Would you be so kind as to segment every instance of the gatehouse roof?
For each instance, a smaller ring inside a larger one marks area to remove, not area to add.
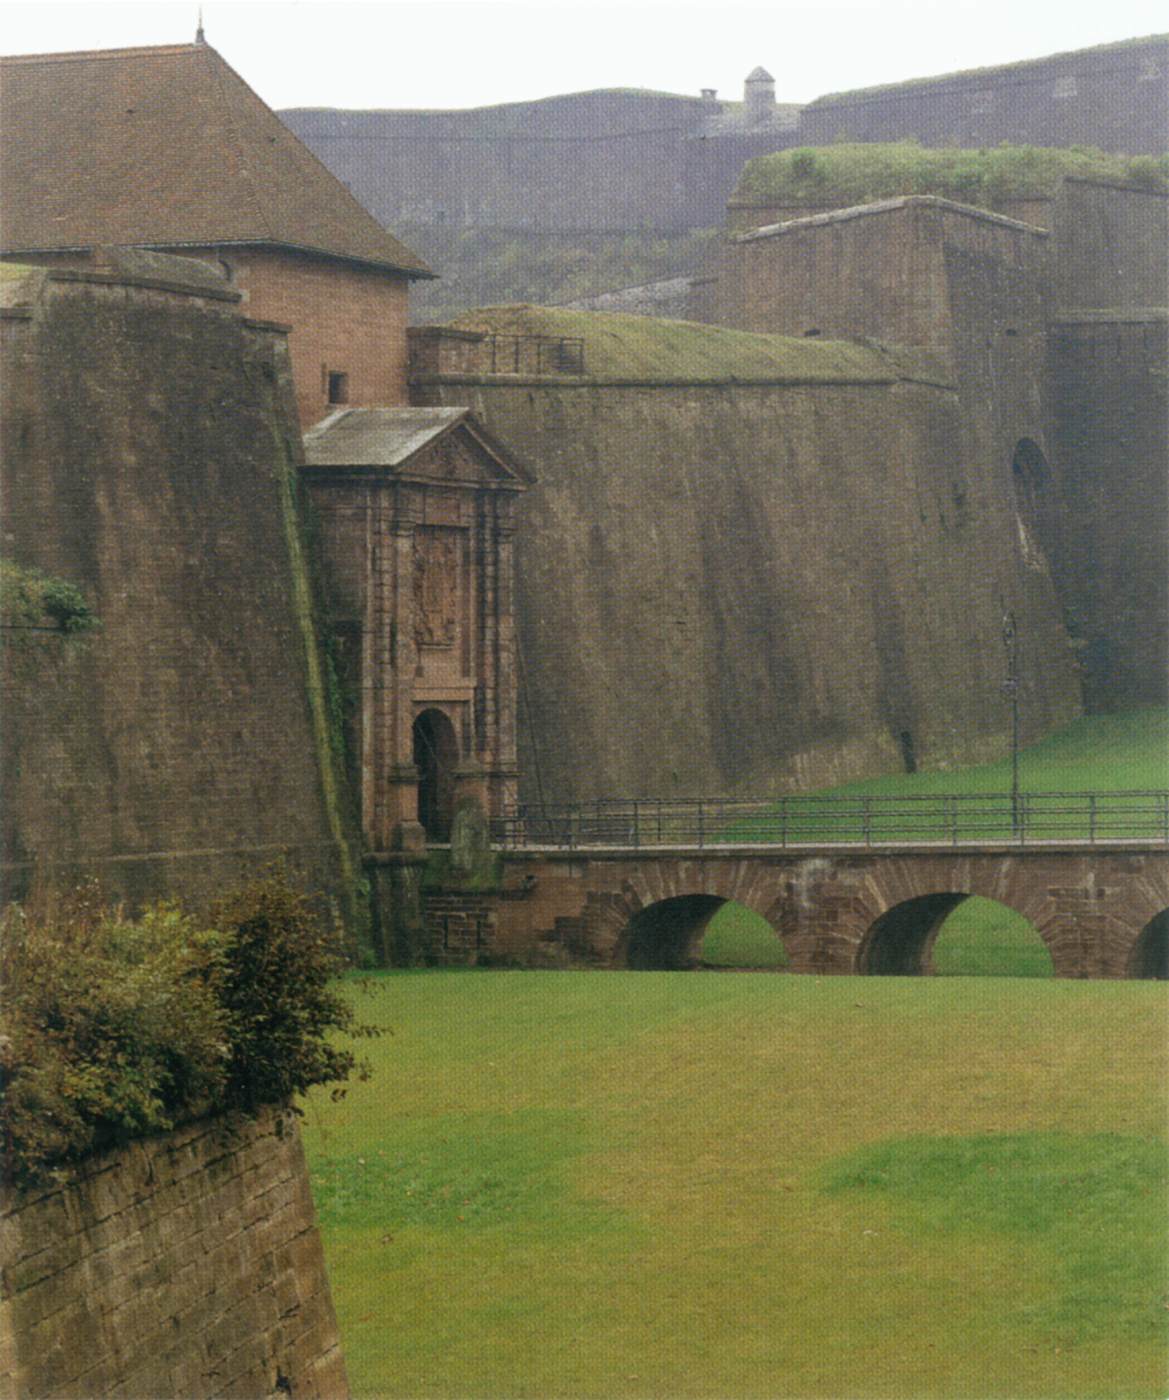
[[[421,467],[422,474],[433,475],[433,464],[427,461],[441,440],[455,434],[464,437],[478,449],[478,457],[492,468],[492,474],[514,484],[526,483],[534,478],[502,445],[492,438],[467,407],[389,407],[385,408],[348,408],[338,410],[304,433],[304,447],[307,466],[317,468],[379,468],[402,472]]]
[[[181,45],[0,58],[0,252],[71,251],[113,244],[167,248],[231,245],[269,245],[379,266],[411,278],[434,276],[421,260],[377,222],[208,44]]]

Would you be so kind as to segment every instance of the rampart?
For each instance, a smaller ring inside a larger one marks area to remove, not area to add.
[[[1050,237],[1042,290],[1051,311],[1079,308],[1139,308],[1162,305],[1166,296],[1166,249],[1169,245],[1169,195],[1157,190],[1072,176],[1060,179],[1054,191],[992,199],[987,205],[988,211],[1048,232]],[[765,196],[735,196],[729,201],[727,224],[732,235],[814,218],[828,219],[837,212],[839,205],[778,202]]]
[[[463,318],[462,329],[584,336],[588,375],[420,374],[413,388],[421,400],[466,404],[537,473],[517,534],[517,616],[521,646],[520,751],[527,797],[569,798],[626,793],[763,793],[839,781],[912,763],[934,766],[999,756],[1009,745],[1009,708],[1002,698],[1001,598],[1014,600],[1031,654],[1023,684],[1025,731],[1034,738],[1073,717],[1079,705],[1074,666],[1048,576],[1031,568],[1020,552],[1009,448],[1001,460],[965,456],[958,394],[935,359],[857,345],[741,334],[680,323],[607,314],[504,308]]]
[[[299,1400],[345,1400],[348,1388],[302,1149],[293,1117],[268,1110],[255,1121],[208,1119],[88,1160],[53,1185],[12,1196],[0,1222],[4,1242],[3,1300],[0,1304],[0,1393],[14,1397],[82,1396],[185,1397],[290,1395]]]
[[[134,254],[116,271],[6,271],[3,334],[4,555],[80,586],[101,626],[75,643],[37,633],[4,632],[3,871],[6,893],[19,896],[38,875],[62,883],[96,875],[108,896],[140,901],[177,893],[199,904],[243,872],[285,854],[315,886],[340,904],[351,876],[343,796],[334,771],[306,552],[298,516],[296,474],[301,452],[284,332],[241,319],[232,293],[212,269],[175,258]]]
[[[1131,154],[1164,152],[1169,121],[1169,36],[1155,35],[1039,59],[823,96],[801,110],[799,144],[820,145],[839,140],[874,142],[914,138],[928,146],[989,146],[1005,141],[1042,146],[1087,145]]]
[[[1067,504],[1065,529],[1051,546],[1052,563],[1072,631],[1083,658],[1086,705],[1096,710],[1165,703],[1169,676],[1169,485],[1165,472],[1169,453],[1169,322],[1163,310],[1067,313],[1049,327],[1048,352],[1053,390],[1054,454]]]

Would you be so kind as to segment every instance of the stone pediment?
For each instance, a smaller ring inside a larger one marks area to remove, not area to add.
[[[455,407],[403,407],[399,408],[346,408],[332,414],[303,435],[306,464],[310,469],[342,473],[383,474],[397,478],[452,485],[485,486],[520,489],[535,479],[520,462],[487,432],[468,409]]]

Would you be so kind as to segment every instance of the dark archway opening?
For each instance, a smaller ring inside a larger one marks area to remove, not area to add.
[[[1043,451],[1032,439],[1022,438],[1016,445],[1012,460],[1012,475],[1017,506],[1027,524],[1032,523],[1038,500],[1050,480],[1050,470]]]
[[[427,709],[416,717],[413,727],[413,759],[419,774],[418,799],[418,819],[429,840],[442,842],[450,840],[458,746],[454,727],[449,718],[439,710]]]
[[[868,975],[911,976],[922,974],[925,970],[927,949],[944,920],[967,896],[963,894],[933,894],[908,900],[887,911],[874,922],[862,942],[857,961],[857,972]]]
[[[1165,910],[1150,920],[1136,940],[1129,963],[1129,976],[1139,979],[1169,980],[1169,910]]]
[[[632,970],[688,970],[698,965],[698,953],[707,924],[725,901],[717,896],[691,895],[665,899],[640,910],[631,920],[625,932],[625,966]]]

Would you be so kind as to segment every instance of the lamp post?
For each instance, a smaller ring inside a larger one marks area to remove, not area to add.
[[[1020,827],[1019,792],[1019,690],[1016,619],[1012,609],[1006,609],[1003,614],[1001,628],[1007,663],[1007,673],[1001,687],[1003,693],[1010,698],[1012,711],[1011,778],[1011,821],[1013,837],[1018,838]]]

